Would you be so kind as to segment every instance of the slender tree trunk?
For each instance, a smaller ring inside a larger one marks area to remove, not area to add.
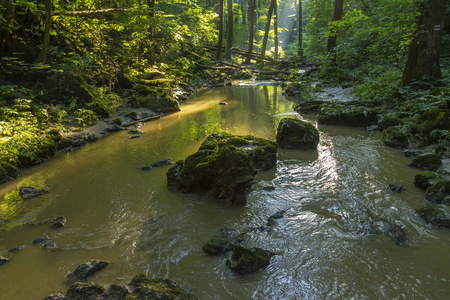
[[[38,62],[43,64],[45,61],[48,51],[50,37],[51,17],[51,13],[52,1],[50,0],[46,0],[45,3],[46,12],[45,21],[45,28],[43,45],[38,59]]]
[[[253,52],[254,37],[256,26],[256,15],[255,11],[256,7],[256,0],[248,0],[248,9],[249,15],[248,13],[249,25],[249,40],[248,51],[249,53]],[[245,63],[250,63],[251,59],[250,57],[246,57]]]
[[[242,16],[242,24],[245,26],[247,23],[246,18],[246,14],[244,0],[241,0],[240,3],[241,10]]]
[[[227,42],[225,56],[227,58],[231,58],[231,53],[230,51],[232,47],[233,43],[233,16],[233,0],[227,0]]]
[[[274,10],[274,22],[273,26],[274,26],[274,44],[275,49],[274,58],[276,60],[278,60],[279,54],[279,50],[278,32],[278,8],[277,1],[275,1]]]
[[[298,52],[297,54],[300,58],[303,57],[302,38],[302,30],[303,32],[302,24],[303,20],[302,19],[302,0],[297,0],[299,1],[298,8]]]
[[[217,51],[216,59],[219,61],[221,61],[222,57],[222,53],[223,35],[223,31],[224,11],[224,0],[220,0],[219,9],[219,31]]]
[[[409,46],[406,66],[401,81],[401,86],[405,86],[414,81],[419,80],[425,75],[432,77],[438,78],[442,77],[440,66],[440,54],[442,39],[444,28],[445,16],[447,0],[428,0],[418,3],[417,9],[419,13],[416,18],[417,29]]]
[[[271,0],[270,6],[268,11],[266,24],[264,37],[261,49],[261,55],[264,56],[265,56],[266,49],[268,37],[272,15],[273,13],[276,0]]]
[[[343,11],[343,0],[334,0],[334,8],[333,17],[332,21],[337,21],[342,19]],[[330,52],[336,47],[336,33],[334,33],[328,38],[327,51]]]

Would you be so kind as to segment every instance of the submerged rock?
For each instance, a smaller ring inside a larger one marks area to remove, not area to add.
[[[9,261],[9,259],[2,256],[0,256],[0,265],[2,265],[7,262]]]
[[[407,165],[410,166],[425,170],[432,171],[436,171],[442,164],[442,162],[439,156],[435,154],[424,154],[416,157]]]
[[[49,241],[49,237],[46,235],[47,236],[43,236],[38,238],[31,242],[31,245],[41,244],[47,241],[48,239]]]
[[[266,191],[270,192],[275,190],[277,188],[273,186],[266,186],[261,189],[264,191]]]
[[[436,203],[441,203],[445,204],[450,205],[450,181],[441,181],[436,184],[428,188],[425,193],[425,199],[431,202]]]
[[[66,298],[68,299],[75,300],[87,300],[85,299],[94,300],[102,300],[105,293],[105,289],[102,286],[90,283],[76,282],[78,283],[73,284],[68,290],[66,294]]]
[[[221,229],[216,236],[212,238],[204,245],[202,249],[207,253],[211,255],[217,255],[224,254],[232,250],[235,244],[242,241],[239,237],[239,235],[237,231],[226,229]]]
[[[235,272],[244,275],[253,273],[266,266],[270,264],[271,257],[275,255],[273,252],[259,248],[246,248],[239,244],[234,245],[233,253],[231,259],[227,261],[227,265]]]
[[[441,181],[445,180],[443,176],[435,172],[427,171],[415,175],[415,179],[414,184],[419,187],[426,189],[436,184]]]
[[[347,126],[364,127],[377,124],[378,122],[377,110],[375,108],[371,108],[365,107],[361,105],[352,105],[348,102],[344,103],[334,102],[326,102],[320,106],[318,117],[318,123],[320,124],[343,125]]]
[[[191,300],[198,299],[192,294],[187,292],[182,289],[173,281],[169,279],[155,278],[157,279],[149,279],[143,274],[134,277],[130,283],[129,286],[133,288],[133,292],[129,295],[127,299],[150,299],[179,300]]]
[[[179,161],[169,169],[166,175],[167,179],[168,187],[185,192],[206,192],[224,201],[227,206],[240,205],[246,205],[246,189],[253,184],[254,175],[257,173],[255,166],[264,169],[274,165],[276,161],[276,144],[270,141],[249,136],[236,136],[225,133],[209,136],[200,146],[199,151],[187,157],[185,161]]]
[[[83,264],[82,264],[75,269],[72,273],[68,275],[67,280],[68,281],[75,280],[82,281],[86,280],[95,273],[101,270],[110,264],[107,262],[96,260],[92,260],[88,262]]]
[[[58,217],[54,220],[52,225],[51,226],[52,229],[57,229],[61,228],[65,226],[67,220],[66,219],[64,216],[60,216],[62,217]]]
[[[276,225],[276,221],[274,220],[284,217],[284,214],[285,216],[287,210],[280,210],[275,213],[268,218],[267,226],[272,226]]]
[[[51,295],[50,295],[42,299],[43,300],[70,300],[67,298],[62,294],[53,294]]]
[[[390,183],[389,186],[390,190],[396,193],[400,193],[403,189],[404,190],[406,189],[402,186],[395,183]]]
[[[403,229],[400,225],[396,224],[383,220],[379,219],[381,220],[376,220],[371,223],[371,228],[372,233],[386,235],[392,238],[397,244],[402,245],[406,243],[407,239],[406,235]]]
[[[416,211],[421,218],[426,222],[432,225],[437,227],[441,227],[450,228],[450,206],[442,204],[429,204],[422,208]]]
[[[37,189],[31,186],[22,186],[21,188],[20,186],[19,195],[21,196],[23,200],[27,200],[42,195],[49,193],[49,191],[45,189]]]
[[[303,150],[316,149],[317,145],[319,142],[319,133],[317,129],[310,123],[302,121],[297,119],[289,118],[284,118],[279,122],[277,133],[276,140],[281,148],[292,149],[301,149]]]

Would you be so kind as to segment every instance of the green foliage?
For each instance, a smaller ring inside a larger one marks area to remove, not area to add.
[[[89,126],[94,124],[98,122],[98,117],[94,111],[88,109],[78,108],[74,113],[76,117],[76,119],[79,125],[83,127]]]

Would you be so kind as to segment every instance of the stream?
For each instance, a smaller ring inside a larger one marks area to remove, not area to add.
[[[243,84],[203,91],[193,96],[182,107],[182,111],[145,124],[141,138],[131,139],[127,132],[117,132],[73,152],[60,154],[43,164],[23,170],[22,176],[0,186],[0,212],[18,224],[65,216],[68,222],[63,229],[51,229],[49,224],[18,226],[11,230],[0,232],[0,256],[16,246],[27,245],[11,257],[10,261],[0,266],[0,299],[41,299],[52,293],[64,293],[69,289],[64,280],[77,266],[92,259],[112,262],[105,269],[92,276],[91,281],[100,284],[127,284],[135,274],[144,273],[151,277],[170,278],[200,299],[413,299],[446,299],[450,292],[450,231],[431,228],[416,215],[415,210],[425,205],[424,191],[414,186],[414,177],[420,170],[408,167],[409,159],[399,150],[385,146],[379,133],[372,137],[367,130],[344,127],[319,126],[320,140],[317,151],[296,151],[279,149],[277,166],[256,176],[256,182],[248,192],[246,207],[226,208],[217,200],[201,194],[184,194],[167,190],[165,174],[169,167],[154,168],[146,172],[139,168],[164,159],[180,160],[195,152],[206,134],[222,129],[237,134],[251,134],[274,141],[278,122],[285,117],[299,118],[317,125],[317,118],[312,115],[298,116],[278,86],[255,86]],[[202,246],[222,228],[246,232],[244,245],[263,248],[277,253],[267,267],[251,275],[243,276],[234,273],[224,264],[229,255],[212,257],[202,251]],[[368,233],[369,222],[375,217],[398,224],[405,230],[408,240],[406,245],[399,246],[388,236]],[[22,202],[16,202],[18,187],[27,185],[48,189],[51,193]],[[265,230],[250,229],[266,224],[268,217],[281,209],[287,212],[272,228]],[[42,235],[48,235],[59,249],[47,249],[29,243]],[[387,185],[394,182],[407,189],[398,194],[391,191]],[[273,191],[263,190],[264,186],[275,186]],[[222,101],[229,105],[217,105]]]

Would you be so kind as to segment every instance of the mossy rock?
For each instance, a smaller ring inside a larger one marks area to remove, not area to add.
[[[193,294],[189,293],[182,289],[173,281],[169,279],[156,278],[154,279],[148,279],[145,275],[141,274],[132,279],[130,286],[134,287],[133,292],[125,299],[150,299],[179,300],[192,300],[197,299]]]
[[[414,183],[415,185],[424,189],[427,189],[441,181],[445,180],[443,176],[435,172],[429,171],[425,171],[427,172],[422,172],[415,175],[415,181]]]
[[[435,154],[425,154],[415,157],[408,165],[410,166],[425,170],[432,171],[436,171],[442,164],[442,162],[439,156]]]
[[[293,109],[300,114],[318,113],[319,110],[321,105],[325,103],[325,101],[321,100],[306,100],[302,99],[298,105]]]
[[[450,228],[450,206],[442,204],[428,204],[423,208],[416,211],[423,220],[428,223],[434,226],[439,227]]]
[[[290,149],[294,149],[309,150],[316,149],[319,142],[319,133],[315,126],[310,123],[302,121],[297,119],[289,118],[283,118],[280,122],[278,126],[276,139],[278,144],[281,148]]]
[[[197,152],[189,156],[183,161],[179,161],[169,169],[166,175],[168,187],[177,190],[184,192],[207,192],[211,195],[223,200],[227,206],[240,205],[246,205],[246,200],[245,191],[253,182],[254,176],[257,172],[255,168],[255,164],[259,169],[266,169],[272,167],[276,161],[276,143],[251,136],[238,136],[225,133],[210,135],[202,144]]]
[[[318,123],[321,124],[338,125],[358,127],[366,127],[371,125],[375,125],[378,123],[377,110],[374,108],[368,108],[363,106],[353,105],[346,103],[328,102],[321,105],[318,115]]]
[[[199,150],[213,150],[224,147],[233,146],[247,153],[251,159],[255,168],[259,170],[264,170],[271,169],[276,163],[277,143],[266,139],[254,137],[253,135],[248,135],[242,136],[229,134],[224,132],[225,133],[214,134],[210,135],[200,146]]]
[[[286,86],[285,93],[288,96],[292,96],[301,95],[305,86],[307,83],[299,82],[292,82]]]
[[[250,70],[246,69],[247,70],[239,70],[235,72],[231,75],[231,78],[235,80],[249,79],[253,77],[253,76]]]
[[[434,185],[426,189],[425,199],[431,202],[436,203],[445,203],[450,205],[450,181],[444,180],[445,181],[441,181]]]
[[[402,149],[407,147],[409,144],[409,138],[408,140],[409,135],[401,130],[400,128],[394,127],[388,128],[390,129],[384,131],[384,143],[388,146]]]
[[[253,273],[266,266],[270,264],[270,260],[274,253],[260,248],[249,248],[245,247],[238,243],[234,247],[232,256],[230,261],[227,262],[232,271],[244,275]]]
[[[19,174],[19,169],[15,166],[7,162],[1,162],[0,165],[0,183],[2,183],[10,180],[13,178],[17,177]]]
[[[74,284],[73,284],[68,290],[66,294],[66,298],[73,300],[85,300],[83,299],[99,300],[103,299],[104,293],[105,295],[105,290],[102,286],[90,283],[84,282],[78,282]]]

